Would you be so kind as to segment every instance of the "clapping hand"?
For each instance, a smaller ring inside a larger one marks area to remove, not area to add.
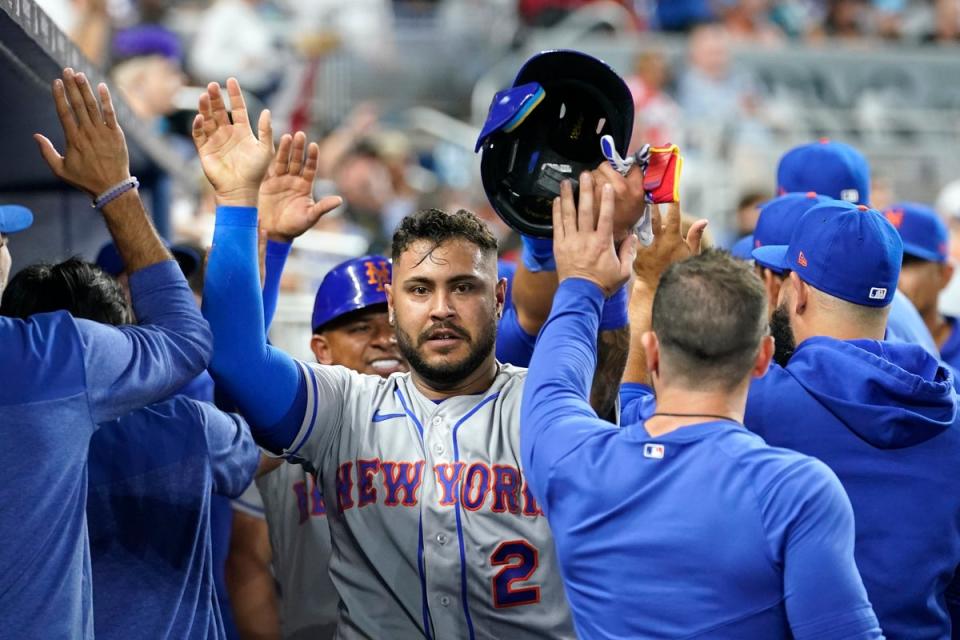
[[[633,270],[637,277],[637,283],[655,290],[662,275],[670,265],[692,256],[699,255],[701,251],[701,241],[707,225],[707,220],[699,220],[691,225],[685,239],[682,233],[682,218],[679,203],[666,204],[666,217],[661,216],[660,206],[654,205],[652,215],[653,243],[649,246],[639,246],[633,265]]]
[[[268,232],[270,239],[281,242],[290,242],[314,226],[321,217],[341,204],[342,200],[339,196],[327,196],[316,202],[313,197],[313,186],[317,171],[319,148],[316,143],[306,144],[306,136],[302,131],[292,136],[288,134],[282,135],[274,160],[270,164],[259,190],[258,205],[262,228]],[[306,157],[304,161],[304,149],[306,145]]]
[[[38,133],[33,135],[44,160],[57,177],[85,192],[93,199],[130,177],[128,151],[123,132],[118,123],[108,88],[103,82],[96,87],[100,98],[95,97],[87,77],[68,68],[63,71],[62,79],[54,80],[52,90],[56,111],[64,133],[65,141],[64,156],[60,154],[49,139]]]
[[[218,205],[256,206],[259,186],[274,154],[270,113],[266,109],[261,113],[258,124],[258,136],[254,136],[239,84],[233,77],[226,82],[232,108],[229,117],[219,84],[211,82],[199,100],[199,112],[193,123],[192,136],[199,155],[203,171],[215,190]]]

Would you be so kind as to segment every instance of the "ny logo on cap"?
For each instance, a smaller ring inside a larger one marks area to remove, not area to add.
[[[882,300],[886,298],[888,292],[887,288],[879,287],[875,287],[870,289],[869,294],[869,299],[874,300]]]
[[[807,267],[808,265],[807,259],[805,258],[804,253],[800,251],[797,260],[799,265],[803,267]]]
[[[388,263],[384,261],[374,261],[365,261],[364,265],[366,269],[367,283],[376,287],[376,291],[380,292],[384,291],[384,285],[390,280],[390,275]]]

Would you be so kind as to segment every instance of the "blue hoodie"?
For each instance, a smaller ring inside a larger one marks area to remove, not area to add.
[[[887,638],[951,638],[951,622],[960,627],[960,527],[960,433],[952,375],[920,346],[868,340],[843,341],[817,336],[801,343],[785,368],[773,365],[766,376],[754,382],[749,395],[744,424],[774,446],[786,447],[821,459],[838,475],[853,505],[856,522],[856,560],[874,608]]]

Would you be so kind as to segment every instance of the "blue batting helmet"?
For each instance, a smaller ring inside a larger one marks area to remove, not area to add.
[[[375,305],[387,303],[385,285],[390,283],[392,271],[390,262],[386,257],[378,255],[367,255],[340,263],[325,275],[317,292],[312,317],[312,326],[315,332],[333,320],[347,313]]]

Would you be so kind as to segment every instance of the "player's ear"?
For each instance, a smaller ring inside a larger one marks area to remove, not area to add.
[[[948,286],[953,276],[955,269],[954,265],[949,261],[941,264],[940,275],[940,289],[941,291]]]
[[[497,314],[497,318],[501,318],[506,304],[506,297],[508,289],[508,280],[505,278],[500,278],[497,283],[496,288]]]
[[[761,341],[760,348],[757,355],[752,372],[753,378],[759,378],[765,375],[772,360],[775,350],[775,341],[772,335],[767,335]]]
[[[784,284],[780,277],[768,268],[762,268],[762,280],[767,293],[769,303],[768,307],[771,314],[777,308],[781,288]]]
[[[392,288],[392,284],[385,284],[384,286],[387,299],[388,311],[388,322],[391,326],[395,326],[394,311],[394,301]]]
[[[641,344],[643,348],[646,362],[646,367],[651,384],[655,379],[659,377],[659,360],[660,356],[659,349],[659,342],[656,334],[652,331],[645,331],[641,337]]]
[[[789,277],[789,284],[792,295],[793,312],[798,315],[803,313],[808,305],[810,293],[808,285],[800,279],[796,272],[791,271]]]
[[[321,334],[313,334],[310,345],[318,363],[326,365],[333,364],[332,351],[327,337]]]

